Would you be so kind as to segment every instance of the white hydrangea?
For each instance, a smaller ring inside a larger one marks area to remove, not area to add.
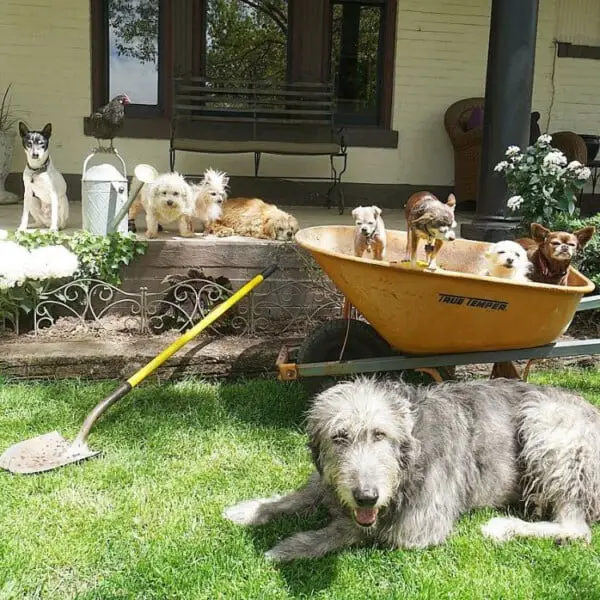
[[[588,179],[591,175],[591,170],[587,167],[582,167],[581,169],[576,172],[576,175],[579,180],[583,180],[584,181]]]
[[[567,160],[564,154],[560,151],[552,151],[544,156],[543,163],[545,167],[554,166],[563,166],[567,164]]]
[[[75,255],[63,246],[53,246],[41,247],[30,251],[14,242],[0,241],[0,289],[9,289],[22,284],[27,280],[42,280],[72,277],[79,267],[78,259]]]
[[[567,169],[571,171],[576,171],[582,167],[583,165],[579,161],[575,160],[573,161],[572,161],[567,165]]]
[[[508,208],[514,211],[518,209],[523,203],[525,199],[521,196],[517,195],[510,197],[507,202],[507,204]]]
[[[539,136],[537,142],[541,143],[550,144],[551,140],[552,140],[552,136],[548,134],[541,134],[543,135]]]
[[[513,157],[520,154],[520,149],[518,146],[512,145],[507,148],[505,155],[509,157]]]
[[[506,161],[501,161],[494,167],[494,171],[499,172],[505,171],[508,166],[508,162]]]
[[[26,266],[28,262],[29,254],[28,250],[14,242],[8,241],[0,241],[0,289],[8,289],[22,284],[26,278]]]
[[[26,269],[28,278],[34,280],[57,279],[72,276],[77,270],[79,266],[77,257],[71,252],[63,246],[58,245],[37,248],[31,251]]]

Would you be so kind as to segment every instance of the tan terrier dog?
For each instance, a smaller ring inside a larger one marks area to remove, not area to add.
[[[365,252],[372,252],[374,260],[383,260],[386,252],[386,233],[384,223],[381,216],[382,210],[376,206],[371,206],[367,207],[359,206],[352,211],[352,215],[354,219],[355,223],[354,248],[355,256],[362,257]]]

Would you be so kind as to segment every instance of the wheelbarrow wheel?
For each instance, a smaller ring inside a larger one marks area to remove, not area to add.
[[[388,357],[395,354],[394,350],[368,322],[355,319],[338,319],[327,322],[320,326],[303,342],[298,351],[296,359],[296,364],[306,364],[311,363]],[[324,390],[347,377],[341,376],[317,376],[300,378],[301,383],[311,397]],[[417,384],[428,384],[434,381],[430,374],[413,371],[400,371],[391,373],[375,373],[373,374],[396,378],[402,377],[405,382]]]

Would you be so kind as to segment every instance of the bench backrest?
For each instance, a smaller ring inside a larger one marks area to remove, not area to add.
[[[174,91],[173,116],[175,120],[202,121],[223,121],[234,122],[309,125],[332,125],[335,111],[335,103],[332,85],[328,83],[275,83],[267,81],[231,81],[209,80],[202,78],[181,78],[175,80]]]

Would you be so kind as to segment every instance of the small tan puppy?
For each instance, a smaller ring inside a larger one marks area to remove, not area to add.
[[[506,279],[514,281],[525,282],[529,281],[528,276],[533,269],[533,265],[529,260],[526,252],[518,243],[508,240],[504,240],[491,245],[485,252],[483,257],[486,264],[485,268],[479,274],[483,276],[488,276]]]
[[[382,210],[376,206],[368,206],[370,207],[359,206],[352,211],[352,215],[355,223],[354,246],[355,256],[362,257],[366,251],[372,253],[375,260],[383,260],[385,256],[386,246],[386,233],[384,223],[381,216]]]
[[[152,183],[144,184],[135,200],[132,204],[129,211],[130,224],[143,208],[145,212],[147,228],[146,237],[150,239],[157,237],[160,225],[177,221],[179,226],[179,232],[181,236],[188,237],[194,235],[192,219],[194,212],[194,198],[190,186],[179,173],[162,173]]]
[[[280,241],[292,241],[299,228],[297,219],[288,213],[258,198],[232,198],[223,203],[221,217],[208,227],[208,232],[221,237],[237,235],[262,239],[268,239]]]

